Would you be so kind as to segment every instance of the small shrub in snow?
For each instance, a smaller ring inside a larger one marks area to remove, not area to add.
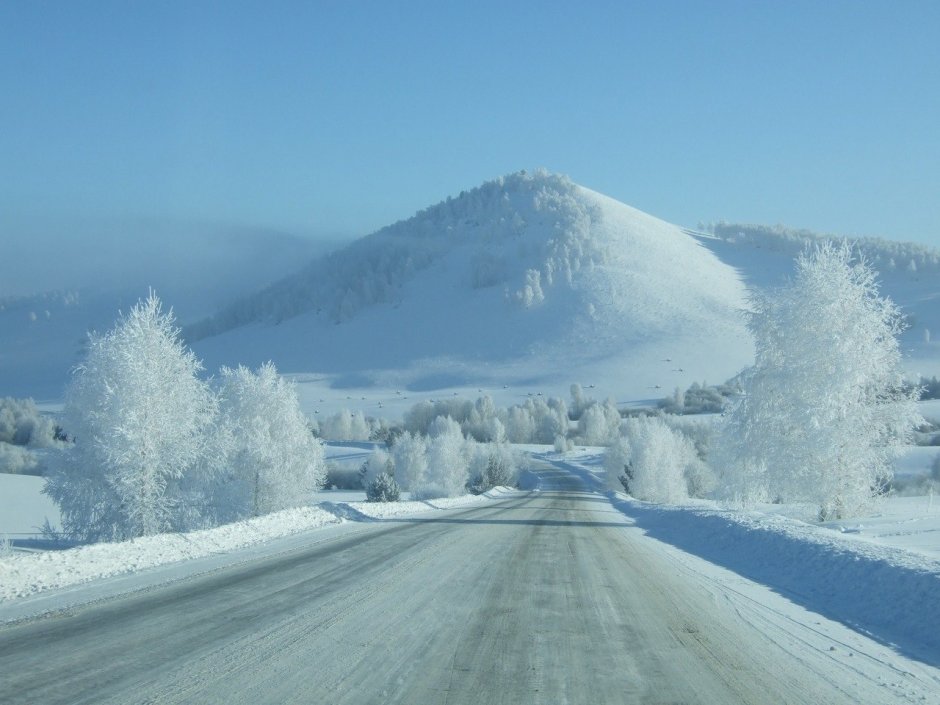
[[[400,489],[394,477],[386,472],[381,472],[373,478],[366,486],[366,493],[367,501],[372,502],[395,502],[399,500],[400,496]]]

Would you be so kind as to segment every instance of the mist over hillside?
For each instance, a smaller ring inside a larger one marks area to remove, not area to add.
[[[171,306],[183,324],[209,314],[233,299],[275,281],[294,270],[298,264],[326,250],[325,246],[306,239],[271,231],[172,224],[150,221],[123,224],[119,230],[79,223],[73,228],[31,230],[27,228],[4,244],[4,257],[0,259],[0,395],[31,396],[40,399],[60,399],[72,367],[80,360],[88,330],[104,331],[111,327],[119,310],[127,310],[152,287]]]

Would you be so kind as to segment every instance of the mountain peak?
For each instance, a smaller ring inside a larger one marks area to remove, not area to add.
[[[230,349],[253,363],[273,357],[281,369],[341,374],[362,373],[374,381],[378,370],[429,368],[463,369],[462,377],[493,373],[497,366],[517,367],[540,356],[546,374],[589,361],[616,359],[651,341],[690,336],[701,349],[714,337],[729,376],[747,361],[750,349],[739,313],[745,294],[737,274],[680,229],[581,186],[562,176],[539,171],[515,173],[493,180],[423,210],[309,264],[301,272],[239,302],[185,332],[209,364],[227,362]],[[245,346],[257,351],[258,360],[245,358]]]

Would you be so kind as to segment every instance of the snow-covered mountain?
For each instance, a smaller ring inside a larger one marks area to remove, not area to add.
[[[391,417],[420,398],[483,390],[508,402],[532,392],[565,396],[572,381],[596,386],[595,396],[613,395],[619,401],[658,398],[696,381],[723,382],[752,361],[752,346],[741,316],[748,287],[775,286],[791,273],[798,250],[823,236],[784,228],[720,223],[697,232],[678,228],[553,174],[520,172],[482,185],[316,259],[312,243],[271,233],[158,236],[106,242],[99,252],[63,253],[54,266],[76,265],[36,282],[48,288],[61,281],[56,293],[0,292],[0,394],[57,400],[80,353],[87,329],[108,329],[120,308],[127,309],[152,286],[175,311],[189,341],[212,375],[221,365],[258,364],[270,359],[297,380],[306,411],[348,406]],[[921,246],[884,240],[860,240],[855,243],[879,272],[883,291],[902,307],[910,323],[902,342],[911,374],[940,375],[940,252]],[[23,247],[15,267],[22,290],[51,255]],[[14,281],[7,265],[0,284]]]
[[[254,365],[270,358],[286,373],[317,373],[319,380],[334,388],[398,388],[429,392],[466,387],[523,387],[566,394],[570,383],[594,384],[619,398],[661,396],[675,386],[703,379],[722,380],[736,373],[751,360],[751,344],[740,313],[746,302],[739,274],[680,229],[553,174],[523,172],[492,181],[427,209],[315,261],[298,273],[185,330],[188,339],[209,368],[241,362]]]

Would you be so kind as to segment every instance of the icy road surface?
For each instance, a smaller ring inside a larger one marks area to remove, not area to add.
[[[580,479],[561,470],[541,470],[543,491],[473,509],[375,523],[363,531],[148,590],[0,628],[0,699],[4,703],[448,703],[850,703],[939,702],[938,669],[910,660],[846,628],[801,609],[768,590],[646,537],[601,496],[587,491]]]

